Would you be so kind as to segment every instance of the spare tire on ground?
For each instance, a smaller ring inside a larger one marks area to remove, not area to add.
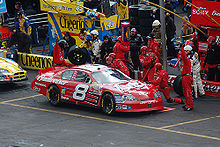
[[[72,47],[69,49],[68,55],[67,55],[69,60],[72,64],[79,65],[85,64],[87,60],[89,55],[87,49],[85,47],[81,48],[78,48],[76,45]]]
[[[173,84],[174,91],[181,96],[183,96],[183,92],[182,81],[182,76],[180,75],[176,77]]]

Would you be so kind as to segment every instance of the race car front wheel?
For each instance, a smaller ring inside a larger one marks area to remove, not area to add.
[[[101,107],[104,113],[108,115],[112,115],[115,111],[115,101],[112,95],[108,93],[107,93],[103,95],[101,102]]]
[[[60,102],[60,92],[59,88],[55,85],[51,85],[48,89],[48,93],[47,96],[48,94],[48,99],[51,104],[55,106],[59,104]]]

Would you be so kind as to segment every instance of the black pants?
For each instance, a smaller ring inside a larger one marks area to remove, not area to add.
[[[21,52],[26,53],[30,53],[30,47],[31,43],[29,42],[25,43],[18,44],[18,51]]]
[[[131,51],[131,56],[132,62],[134,66],[134,70],[138,70],[138,67],[141,71],[142,69],[142,68],[140,64],[138,51],[135,52]]]
[[[216,81],[219,82],[220,82],[220,66],[219,64],[217,69],[216,76]]]
[[[215,76],[217,73],[217,67],[213,68],[208,68],[208,80],[211,81],[215,81]]]
[[[167,36],[167,43],[166,41],[168,50],[167,52],[167,56],[170,57],[176,57],[176,51],[174,46],[172,42],[171,41],[172,38],[174,38],[174,36]]]

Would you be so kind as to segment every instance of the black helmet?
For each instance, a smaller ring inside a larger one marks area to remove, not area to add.
[[[84,29],[83,27],[80,31],[80,33],[85,33],[86,31],[85,27]]]
[[[70,37],[71,37],[69,32],[65,32],[65,35],[63,36]]]
[[[67,40],[61,39],[58,43],[58,45],[62,48],[60,49],[65,49],[63,48],[69,44],[65,41]]]

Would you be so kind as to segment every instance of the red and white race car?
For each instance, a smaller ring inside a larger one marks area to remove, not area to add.
[[[157,90],[155,86],[151,84],[147,84],[137,80],[132,79],[124,74],[118,70],[103,65],[93,64],[87,64],[70,68],[66,67],[54,67],[46,69],[39,71],[39,74],[32,83],[32,89],[48,97],[49,102],[53,105],[58,105],[62,101],[70,101],[76,104],[80,104],[81,103],[99,107],[107,114],[109,115],[115,112],[136,112],[158,110],[163,109],[162,99],[160,94]]]

